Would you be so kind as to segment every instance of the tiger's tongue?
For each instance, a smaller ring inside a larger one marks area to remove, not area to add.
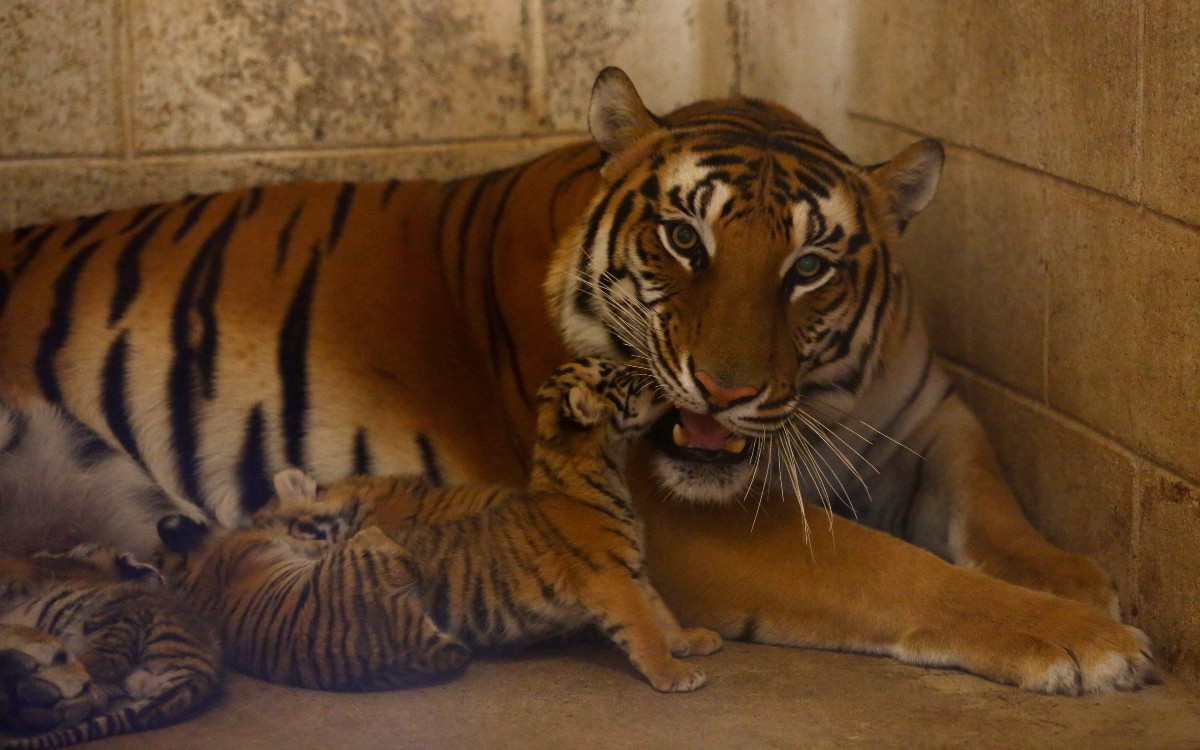
[[[686,444],[698,448],[709,450],[722,450],[728,440],[732,437],[732,433],[711,416],[680,409],[679,411],[681,424],[683,428]]]

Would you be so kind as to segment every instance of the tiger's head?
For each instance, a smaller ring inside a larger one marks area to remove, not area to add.
[[[678,497],[702,503],[739,500],[751,480],[756,443],[791,428],[799,404],[819,394],[829,410],[848,410],[870,384],[888,344],[888,331],[902,326],[903,280],[891,254],[907,222],[933,199],[944,155],[936,140],[918,141],[888,162],[870,168],[856,165],[804,120],[777,105],[750,99],[700,102],[661,118],[649,113],[625,73],[608,67],[596,79],[589,114],[589,130],[606,156],[599,190],[575,232],[560,243],[546,283],[552,313],[568,347],[576,353],[621,358],[650,374],[675,406],[651,431],[659,450],[656,465],[661,482]]]

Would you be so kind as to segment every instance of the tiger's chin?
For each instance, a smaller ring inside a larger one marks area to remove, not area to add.
[[[649,436],[656,449],[654,468],[660,484],[677,498],[691,503],[713,505],[731,503],[743,498],[753,474],[749,439],[730,435],[720,446],[701,447],[686,438],[686,428],[682,428],[680,410],[672,409],[651,428]]]

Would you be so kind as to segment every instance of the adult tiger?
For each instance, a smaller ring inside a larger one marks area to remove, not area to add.
[[[659,119],[647,111],[626,75],[610,67],[598,76],[588,119],[595,143],[562,148],[521,166],[447,183],[307,184],[237,191],[18,231],[2,241],[5,298],[0,327],[0,374],[13,391],[47,398],[148,471],[175,509],[236,524],[270,496],[269,475],[288,464],[303,467],[323,481],[353,472],[425,472],[435,479],[521,482],[525,473],[536,385],[573,351],[630,358],[646,367],[680,410],[631,455],[630,481],[647,526],[647,551],[654,580],[682,620],[742,639],[883,653],[911,663],[951,665],[1036,690],[1074,692],[1137,687],[1154,673],[1141,633],[1111,620],[1112,585],[1093,562],[1052,548],[1027,524],[999,475],[981,429],[933,362],[893,251],[905,224],[932,199],[943,159],[939,145],[925,140],[876,168],[859,168],[799,117],[771,104],[743,99],[698,103]],[[772,496],[787,488],[814,499],[839,493],[867,521],[930,548],[959,567],[888,534],[833,517],[829,533],[807,534],[803,504],[770,500],[743,510],[756,469]],[[536,290],[546,283],[553,323]]]

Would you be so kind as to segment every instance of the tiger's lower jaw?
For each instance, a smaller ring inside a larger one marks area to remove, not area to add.
[[[716,463],[674,458],[659,451],[654,460],[654,470],[660,484],[678,499],[701,505],[719,505],[737,502],[744,497],[752,477],[752,462],[745,461],[738,463]]]

